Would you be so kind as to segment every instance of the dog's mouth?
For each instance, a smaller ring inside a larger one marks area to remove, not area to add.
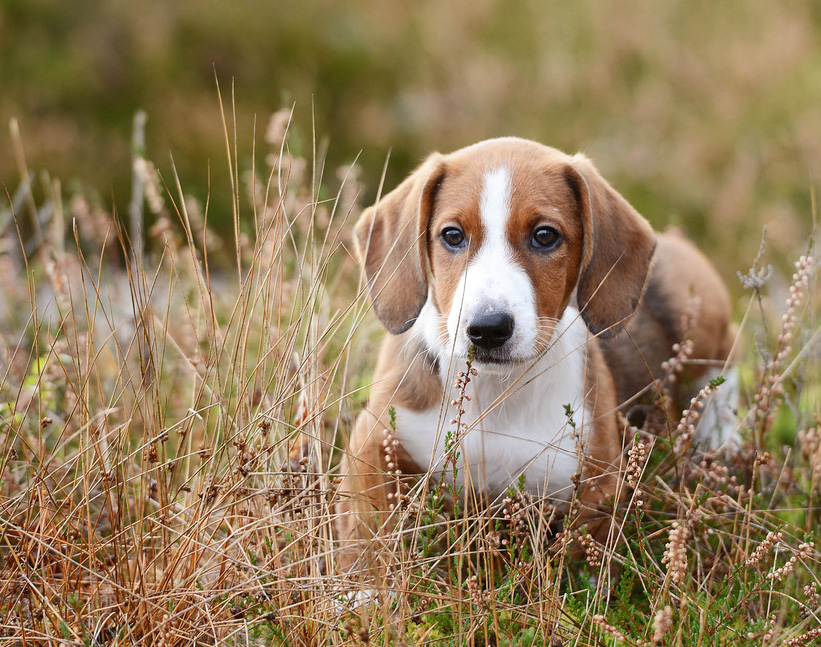
[[[508,373],[512,370],[528,366],[541,358],[550,345],[548,340],[541,341],[537,344],[523,348],[521,343],[507,343],[494,348],[485,348],[468,343],[463,345],[454,343],[444,330],[440,350],[440,359],[455,366],[462,365],[468,361],[468,357],[473,357],[472,362],[477,368],[484,366],[490,373]]]
[[[483,364],[492,364],[505,365],[517,363],[521,360],[512,357],[509,351],[500,348],[496,349],[491,349],[475,348],[473,357],[475,362]]]
[[[535,356],[528,356],[524,357],[512,354],[508,351],[504,349],[484,349],[476,348],[473,357],[474,365],[485,366],[493,372],[498,371],[508,371],[512,369],[528,365],[534,361]]]

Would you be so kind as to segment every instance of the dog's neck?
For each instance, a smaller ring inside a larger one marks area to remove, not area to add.
[[[495,497],[500,495],[524,473],[526,489],[535,493],[550,494],[558,499],[567,499],[572,489],[570,477],[578,470],[576,430],[585,434],[592,420],[592,409],[585,397],[588,391],[586,351],[589,333],[577,310],[569,306],[561,318],[545,351],[530,362],[511,365],[501,372],[498,365],[473,364],[477,371],[464,391],[472,399],[460,401],[464,411],[461,415],[453,402],[460,402],[458,393],[453,387],[458,373],[467,369],[464,358],[452,358],[438,339],[425,338],[425,331],[437,331],[440,315],[428,304],[415,328],[415,341],[425,349],[426,367],[437,374],[441,389],[440,402],[423,410],[396,407],[397,436],[406,452],[418,467],[436,474],[442,469],[448,431],[455,431],[457,418],[465,431],[458,430],[460,446],[460,479],[467,464],[473,484]]]

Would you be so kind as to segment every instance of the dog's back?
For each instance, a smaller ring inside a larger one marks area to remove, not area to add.
[[[635,314],[622,334],[603,341],[601,345],[615,382],[619,403],[625,403],[635,399],[638,394],[654,395],[656,381],[664,379],[670,368],[662,366],[674,355],[673,346],[691,339],[691,346],[686,363],[669,386],[675,396],[688,397],[713,376],[720,374],[731,356],[735,339],[735,328],[731,322],[731,304],[728,290],[710,261],[676,229],[657,235],[657,249],[643,298]]]

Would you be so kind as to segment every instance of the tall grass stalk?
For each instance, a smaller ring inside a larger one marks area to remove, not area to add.
[[[383,538],[391,589],[370,598],[335,564],[333,513],[339,448],[367,394],[379,327],[368,311],[355,258],[348,245],[350,226],[359,214],[359,169],[348,166],[329,179],[315,135],[311,161],[291,151],[287,135],[292,109],[274,114],[247,170],[236,156],[236,131],[224,118],[235,239],[223,240],[209,228],[209,206],[186,194],[176,174],[164,178],[147,159],[138,169],[149,217],[144,253],[129,264],[133,243],[121,221],[80,194],[65,202],[58,182],[41,174],[42,192],[34,193],[17,132],[13,130],[24,199],[7,194],[12,223],[2,234],[0,328],[0,644],[171,645],[185,644],[390,645],[811,644],[819,623],[819,464],[818,295],[813,263],[802,270],[802,308],[791,311],[790,350],[741,354],[748,384],[780,384],[779,399],[766,400],[767,434],[754,434],[760,416],[740,417],[745,446],[731,457],[704,454],[692,439],[675,451],[669,431],[679,419],[696,424],[695,409],[668,420],[666,406],[649,403],[641,430],[626,425],[624,486],[635,492],[614,514],[614,546],[599,547],[571,515],[563,521],[549,502],[525,495],[513,483],[503,511],[472,506],[476,493],[448,491],[458,510],[423,495],[432,488],[407,488],[397,473],[395,515]],[[296,437],[308,439],[296,464],[288,458]],[[607,573],[619,573],[610,588],[597,584]],[[583,545],[584,560],[571,554],[573,544]]]

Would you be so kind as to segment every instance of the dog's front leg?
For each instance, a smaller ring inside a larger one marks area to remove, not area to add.
[[[391,512],[389,496],[394,478],[388,474],[385,450],[383,445],[385,424],[367,412],[362,412],[359,416],[341,463],[341,481],[337,496],[335,528],[339,549],[336,553],[337,566],[344,572],[356,576],[371,586],[383,586],[390,550],[384,543]]]
[[[593,573],[592,581],[597,581],[604,591],[612,590],[612,585],[620,577],[621,567],[617,559],[613,558],[617,547],[622,539],[621,526],[623,520],[619,513],[626,498],[626,492],[621,474],[623,469],[621,455],[610,452],[609,460],[594,460],[587,457],[579,494],[579,511],[573,525],[580,532],[571,549],[571,553],[576,560],[589,559],[580,536],[590,535],[600,550],[599,562],[605,566],[597,573]]]

